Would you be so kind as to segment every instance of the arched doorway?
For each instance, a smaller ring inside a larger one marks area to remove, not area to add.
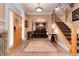
[[[32,27],[32,29],[34,33],[34,37],[40,38],[43,37],[41,38],[46,38],[47,36],[47,20],[42,18],[37,18],[39,19],[33,20]]]

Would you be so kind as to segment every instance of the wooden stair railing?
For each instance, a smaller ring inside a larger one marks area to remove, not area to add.
[[[66,37],[70,44],[71,44],[71,29],[63,22],[62,22],[58,16],[57,17],[55,13],[55,20],[60,20],[60,22],[55,21],[57,22],[56,23],[59,27],[63,33]]]
[[[77,41],[78,40],[77,35],[76,26],[73,25],[71,28],[71,29],[62,21],[61,20],[55,13],[54,16],[55,14],[54,18],[55,16],[55,20],[60,20],[60,22],[55,21],[57,22],[56,23],[59,27],[63,33],[65,37],[66,37],[70,44],[70,49],[69,47],[71,55],[77,55],[77,50],[78,52],[77,48],[77,44],[78,46]]]

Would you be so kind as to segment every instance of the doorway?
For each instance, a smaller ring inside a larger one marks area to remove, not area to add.
[[[34,37],[41,38],[46,38],[47,36],[46,31],[47,33],[46,28],[46,22],[37,22],[36,21],[35,26],[36,27],[34,33]]]

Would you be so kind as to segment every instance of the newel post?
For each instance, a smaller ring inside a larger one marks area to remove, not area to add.
[[[71,55],[74,55],[74,57],[77,53],[77,35],[76,26],[73,25],[71,29]]]

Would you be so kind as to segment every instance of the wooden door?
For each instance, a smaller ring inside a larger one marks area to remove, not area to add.
[[[13,47],[15,48],[19,46],[22,42],[22,17],[15,13],[13,14],[14,18],[14,42]]]

